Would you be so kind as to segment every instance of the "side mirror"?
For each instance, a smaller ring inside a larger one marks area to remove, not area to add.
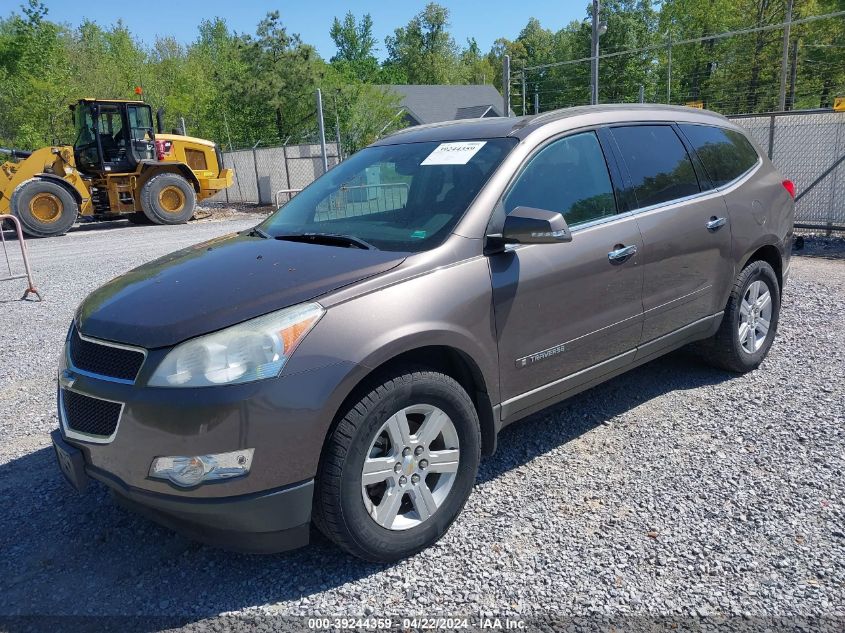
[[[569,242],[573,239],[569,228],[562,214],[546,210],[520,206],[515,208],[506,216],[502,232],[502,240],[506,243],[535,244]]]

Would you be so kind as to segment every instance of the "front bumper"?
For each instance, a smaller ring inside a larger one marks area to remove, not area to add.
[[[81,490],[90,477],[108,485],[118,502],[192,538],[231,549],[270,553],[305,545],[308,541],[314,478],[327,431],[346,391],[346,382],[353,380],[351,363],[342,362],[273,379],[223,387],[171,389],[147,387],[144,368],[135,384],[122,384],[70,368],[61,375],[58,398],[60,429],[52,433],[59,464],[66,476]],[[253,447],[253,463],[248,475],[183,488],[149,476],[150,464],[158,456],[215,454]],[[116,425],[110,436],[83,436],[71,425],[62,401],[68,392],[121,405]]]
[[[127,486],[117,478],[85,462],[81,451],[64,440],[60,431],[55,429],[51,435],[61,470],[70,484],[79,490],[84,490],[89,477],[108,486],[118,504],[195,540],[237,551],[256,553],[274,553],[307,545],[309,541],[311,511],[314,483],[313,479],[267,491],[231,497],[205,498],[189,498],[150,492]]]

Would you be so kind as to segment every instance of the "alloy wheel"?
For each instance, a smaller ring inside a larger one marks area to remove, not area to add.
[[[768,286],[762,280],[756,280],[749,285],[743,297],[740,307],[738,329],[739,341],[742,348],[747,354],[752,354],[759,350],[764,343],[770,329],[772,314],[772,299]]]
[[[388,419],[375,435],[364,462],[361,477],[362,498],[368,514],[379,525],[390,530],[407,530],[426,522],[445,501],[455,481],[459,464],[459,439],[454,423],[444,411],[433,405],[421,404],[403,408]]]

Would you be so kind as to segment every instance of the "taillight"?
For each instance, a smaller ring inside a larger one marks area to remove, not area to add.
[[[786,189],[790,196],[794,199],[796,195],[796,189],[795,185],[792,181],[787,179],[782,181],[782,186]]]

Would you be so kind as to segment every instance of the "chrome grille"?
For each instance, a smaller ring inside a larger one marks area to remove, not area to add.
[[[101,438],[108,438],[116,431],[123,404],[95,398],[80,393],[62,389],[61,394],[61,400],[64,422],[68,430]]]
[[[69,352],[70,360],[74,368],[87,372],[107,377],[130,382],[134,382],[145,358],[144,351],[118,346],[81,337],[76,327],[73,327],[69,339]]]

